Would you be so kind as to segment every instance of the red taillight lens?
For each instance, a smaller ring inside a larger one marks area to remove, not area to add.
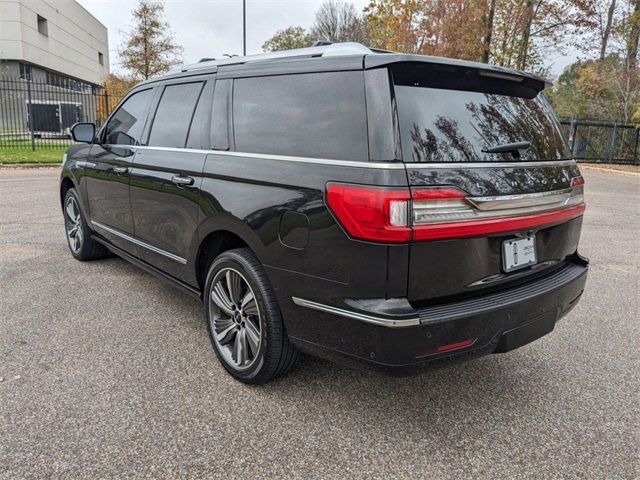
[[[564,222],[579,216],[584,212],[583,189],[584,180],[580,176],[572,179],[570,192],[562,191],[538,194],[491,197],[470,197],[463,191],[455,187],[390,188],[332,183],[327,184],[326,200],[329,207],[348,234],[353,238],[374,241],[399,243],[414,240],[429,240],[468,237],[523,230]]]
[[[411,229],[408,225],[408,202],[410,195],[408,188],[386,188],[354,185],[334,183],[328,183],[326,191],[326,200],[329,207],[349,235],[353,238],[375,241],[388,242],[408,242],[411,238]]]

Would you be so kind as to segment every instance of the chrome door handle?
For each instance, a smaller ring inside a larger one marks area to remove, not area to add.
[[[172,177],[172,182],[178,186],[181,187],[193,185],[194,181],[195,180],[191,177],[175,176]]]
[[[117,174],[127,173],[129,170],[129,168],[128,167],[118,166],[114,166],[113,168],[113,172],[114,172]]]

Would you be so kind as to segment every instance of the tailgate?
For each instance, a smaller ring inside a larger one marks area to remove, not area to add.
[[[476,234],[462,230],[462,235],[453,234],[453,238],[414,240],[410,247],[408,298],[411,302],[438,303],[447,298],[471,295],[516,284],[558,267],[577,250],[582,220],[581,215],[574,215],[569,218],[543,220],[539,225],[520,227],[518,223],[508,223],[499,231]],[[467,194],[464,201],[473,205],[474,211],[504,220],[563,211],[567,211],[566,202],[572,188],[572,179],[582,178],[574,161],[555,162],[436,164],[406,163],[409,182],[412,190],[429,189],[436,187],[453,187]],[[536,264],[507,273],[503,261],[503,241],[533,236],[536,252]]]

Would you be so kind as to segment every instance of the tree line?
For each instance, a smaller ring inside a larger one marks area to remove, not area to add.
[[[640,78],[638,66],[638,49],[640,34],[640,0],[373,0],[361,11],[348,1],[325,0],[315,13],[315,21],[309,29],[294,25],[278,31],[261,45],[265,52],[312,46],[318,40],[333,42],[356,41],[374,48],[406,53],[442,56],[495,64],[510,68],[537,73],[548,77],[553,67],[552,59],[570,53],[578,53],[579,60],[566,68],[555,81],[548,94],[560,116],[640,123]],[[166,72],[171,65],[180,62],[182,49],[174,40],[168,24],[163,20],[163,3],[155,0],[140,0],[133,12],[134,25],[118,51],[122,67],[130,73],[129,79],[113,76],[108,80],[115,84],[130,83]]]

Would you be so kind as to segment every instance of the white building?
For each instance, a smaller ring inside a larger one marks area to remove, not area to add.
[[[106,27],[74,0],[0,0],[0,76],[27,78],[46,83],[52,86],[75,90],[84,90],[88,85],[99,85],[109,72],[108,32]]]

